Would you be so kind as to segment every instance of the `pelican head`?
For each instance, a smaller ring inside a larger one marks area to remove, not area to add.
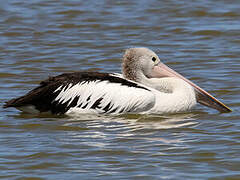
[[[153,77],[152,73],[154,72],[154,67],[155,67],[160,63],[160,59],[158,57],[154,52],[147,48],[142,48],[133,48],[127,49],[123,57],[123,61],[122,68],[124,77],[131,80],[139,82],[141,82],[142,78],[144,77],[151,78]]]
[[[178,78],[183,80],[187,83],[194,88],[194,90],[197,102],[208,107],[216,109],[221,112],[231,112],[231,109],[215,98],[207,92],[192,82],[181,75],[164,64],[163,64],[159,58],[154,52],[147,48],[133,48],[127,49],[123,57],[123,62],[122,66],[123,76],[128,79],[131,80],[144,84],[146,83],[144,83],[147,79],[156,78],[170,77],[174,78]]]

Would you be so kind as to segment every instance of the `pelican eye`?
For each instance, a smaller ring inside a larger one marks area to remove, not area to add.
[[[156,58],[154,57],[152,57],[152,61],[155,62],[156,60]]]

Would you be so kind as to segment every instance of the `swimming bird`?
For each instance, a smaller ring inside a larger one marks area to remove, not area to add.
[[[221,112],[231,112],[231,109],[215,98],[207,92],[195,84],[161,62],[159,58],[154,52],[147,48],[128,48],[123,56],[122,70],[122,74],[91,72],[75,72],[62,74],[54,77],[50,77],[46,80],[42,81],[40,85],[25,95],[6,102],[3,108],[14,107],[24,112],[33,113],[38,113],[49,112],[53,114],[91,113],[108,114],[135,113],[153,114],[173,113],[191,110],[197,103],[216,109]]]

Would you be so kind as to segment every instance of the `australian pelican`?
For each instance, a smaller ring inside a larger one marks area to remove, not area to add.
[[[198,102],[206,106],[216,109],[221,112],[231,112],[231,109],[192,82],[162,63],[157,55],[152,51],[146,48],[131,48],[127,49],[123,57],[122,70],[123,74],[114,74],[94,72],[82,72],[66,73],[55,77],[51,77],[46,80],[41,82],[40,85],[25,95],[7,102],[3,107],[14,107],[22,111],[30,113],[35,113],[50,112],[54,114],[85,113],[104,113],[109,114],[132,113],[173,113],[183,111],[187,111],[193,108]]]

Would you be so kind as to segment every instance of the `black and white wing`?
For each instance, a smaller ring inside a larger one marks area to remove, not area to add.
[[[15,107],[21,110],[29,112],[46,112],[50,111],[54,114],[62,114],[76,110],[84,112],[90,111],[98,113],[112,113],[116,114],[121,113],[129,113],[127,112],[136,113],[146,111],[152,108],[155,103],[155,96],[151,90],[141,85],[123,78],[118,75],[104,73],[90,72],[77,72],[73,73],[68,73],[53,77],[41,82],[39,87],[34,89],[24,96],[8,101],[4,107]]]

